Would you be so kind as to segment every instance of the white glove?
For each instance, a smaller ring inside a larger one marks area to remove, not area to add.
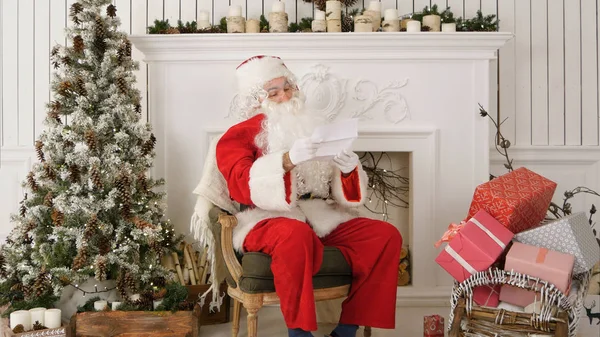
[[[295,141],[290,150],[289,151],[289,158],[293,165],[297,165],[302,162],[310,160],[315,158],[317,149],[319,142],[314,141],[309,138],[303,138]]]
[[[353,171],[360,163],[358,155],[351,151],[344,150],[344,151],[336,155],[333,160],[336,165],[342,173],[347,174]]]

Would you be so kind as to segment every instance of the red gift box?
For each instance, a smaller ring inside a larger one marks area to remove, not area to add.
[[[448,244],[440,253],[435,261],[459,282],[462,282],[476,272],[486,270],[497,260],[513,237],[513,234],[495,219],[483,210],[480,210],[473,218],[469,219]]]
[[[478,186],[475,191],[467,218],[472,216],[482,209],[486,211],[515,234],[531,228],[537,227],[545,217],[549,205],[556,188],[557,184],[527,169],[522,167]]]
[[[575,259],[573,255],[558,252],[539,247],[523,244],[518,242],[514,242],[506,257],[505,270],[510,270],[535,277],[555,285],[563,294],[568,295],[570,290],[573,268]],[[501,301],[525,307],[534,302],[536,293],[531,291],[503,284],[500,294]]]
[[[424,337],[444,337],[444,318],[438,315],[434,315],[430,316],[424,316]]]
[[[492,307],[497,307],[500,301],[500,292],[501,288],[498,284],[494,286],[478,286],[473,289],[473,300],[481,306]]]

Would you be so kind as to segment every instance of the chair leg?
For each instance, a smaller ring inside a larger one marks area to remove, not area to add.
[[[367,326],[365,326],[364,329],[364,337],[371,337],[371,327]]]
[[[247,319],[247,323],[248,337],[257,337],[257,318],[258,320],[257,314],[260,309],[263,305],[263,299],[262,294],[254,295],[246,295],[245,293],[243,300],[243,304],[248,313]]]
[[[232,337],[237,337],[237,336],[239,332],[240,320],[242,305],[241,307],[241,302],[236,299],[234,299],[233,317],[232,322]]]

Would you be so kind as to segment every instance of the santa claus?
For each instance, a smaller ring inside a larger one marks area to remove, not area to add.
[[[310,138],[315,126],[327,121],[304,108],[304,98],[296,85],[295,78],[278,56],[255,56],[241,63],[236,70],[239,88],[239,95],[244,103],[245,120],[233,126],[217,140],[215,150],[216,166],[226,186],[230,199],[242,205],[244,210],[235,214],[238,220],[233,236],[234,247],[241,252],[261,252],[271,256],[275,287],[281,302],[281,309],[289,331],[289,336],[312,336],[310,331],[317,329],[312,277],[320,269],[324,246],[335,246],[342,252],[352,269],[353,277],[349,295],[342,305],[342,312],[338,326],[331,332],[331,336],[347,337],[355,335],[359,326],[394,329],[395,319],[397,270],[402,242],[401,236],[397,228],[386,222],[360,217],[357,208],[362,206],[367,196],[366,190],[368,179],[355,153],[346,149],[330,160],[317,160],[316,153],[320,140]],[[203,207],[196,206],[196,214]]]

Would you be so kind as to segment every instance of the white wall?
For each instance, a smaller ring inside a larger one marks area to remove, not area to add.
[[[485,14],[491,13],[499,15],[502,31],[514,31],[517,37],[501,50],[499,57],[499,110],[502,118],[508,118],[503,127],[503,133],[517,146],[510,151],[516,165],[525,165],[559,182],[557,199],[561,198],[563,190],[581,185],[600,190],[599,164],[600,160],[598,98],[599,69],[598,64],[599,44],[597,39],[600,22],[597,15],[598,0],[382,0],[384,8],[397,7],[402,14],[436,3],[442,7],[449,5],[457,16],[472,16],[480,7]],[[33,157],[32,145],[43,128],[45,105],[52,97],[49,87],[50,72],[49,50],[56,43],[66,43],[62,29],[68,21],[68,10],[73,0],[0,0],[1,23],[0,84],[0,150],[0,238],[8,232],[8,213],[16,211],[21,195],[19,183],[23,180]],[[199,11],[208,10],[215,23],[226,14],[229,3],[241,5],[247,17],[256,17],[269,10],[274,0],[114,0],[123,23],[122,29],[133,34],[142,34],[155,19],[168,19],[172,22],[195,20]],[[313,5],[299,0],[286,0],[286,8],[292,20],[313,15]],[[137,74],[138,86],[145,94],[147,81],[146,67],[142,64],[141,70]],[[503,173],[501,159],[492,156],[493,173]],[[581,208],[587,208],[591,199],[579,201]],[[367,0],[359,0],[357,6],[362,7]],[[144,115],[147,116],[147,105],[144,99]]]

